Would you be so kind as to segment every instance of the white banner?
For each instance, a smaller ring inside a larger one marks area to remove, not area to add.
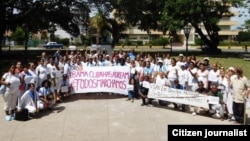
[[[176,103],[183,104],[200,107],[207,108],[208,110],[210,104],[220,103],[217,101],[219,100],[218,97],[209,96],[202,94],[192,92],[188,91],[175,89],[164,86],[156,85],[158,84],[151,83],[148,95],[148,98],[158,99],[160,100],[172,102]],[[209,103],[209,98],[211,101],[211,103]]]
[[[83,69],[79,70],[71,70],[69,78],[69,83],[72,88],[72,93],[80,93],[99,92],[107,92],[123,94],[127,95],[128,93],[128,84],[130,76],[130,68],[126,66],[110,66],[112,67],[104,66],[98,66],[94,67],[84,67]]]

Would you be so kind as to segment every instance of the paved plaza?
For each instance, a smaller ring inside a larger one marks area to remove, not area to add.
[[[138,99],[133,102],[127,101],[125,96],[117,95],[100,95],[102,96],[91,95],[87,96],[82,94],[77,96],[75,95],[61,103],[52,111],[43,111],[35,118],[25,122],[17,121],[5,121],[4,111],[0,112],[0,141],[167,141],[167,124],[221,124],[236,125],[235,123],[227,121],[228,120],[223,121],[200,115],[192,116],[190,113],[186,112],[177,111],[170,107],[150,106],[140,106],[142,100]],[[0,97],[0,104],[3,108],[3,99]]]

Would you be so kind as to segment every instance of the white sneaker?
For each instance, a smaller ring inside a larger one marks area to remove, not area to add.
[[[193,112],[192,115],[195,116],[196,116],[196,112]]]
[[[233,116],[232,115],[231,120],[235,121],[235,117]]]
[[[221,117],[218,113],[214,113],[216,114],[212,115],[213,118],[220,118]]]
[[[6,115],[5,119],[7,120],[5,121],[11,121],[11,115]]]

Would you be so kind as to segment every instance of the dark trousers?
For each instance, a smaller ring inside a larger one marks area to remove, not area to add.
[[[149,98],[148,101],[149,102],[146,102],[146,98],[143,98],[142,96],[142,104],[147,105],[148,104],[152,104],[153,99]],[[145,96],[147,96],[147,94],[142,94]]]
[[[243,123],[244,121],[244,103],[239,103],[233,102],[233,113],[236,121],[240,123]]]

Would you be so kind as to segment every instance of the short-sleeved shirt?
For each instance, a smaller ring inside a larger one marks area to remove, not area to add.
[[[220,92],[214,93],[210,91],[208,94],[208,95],[213,96],[219,97],[220,100],[223,100],[223,94]]]
[[[49,88],[41,87],[39,90],[38,94],[40,95],[38,96],[45,96],[50,94],[53,93],[54,89],[53,91],[53,88]]]
[[[149,90],[148,88],[143,87],[143,82],[140,86],[140,88],[139,88],[141,92],[143,95],[147,95]]]

